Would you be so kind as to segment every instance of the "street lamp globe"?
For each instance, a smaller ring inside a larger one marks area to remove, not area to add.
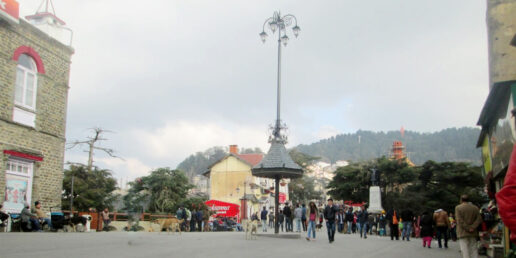
[[[259,34],[263,43],[265,43],[266,40],[268,36],[266,32],[263,31],[263,32]]]
[[[289,37],[286,35],[285,35],[281,37],[281,42],[282,42],[284,46],[286,46],[289,40]]]
[[[300,27],[296,25],[296,26],[292,28],[294,34],[297,39],[298,36],[300,31]]]
[[[273,33],[274,34],[276,30],[278,27],[278,26],[277,22],[274,21],[269,23],[270,27],[270,28]]]

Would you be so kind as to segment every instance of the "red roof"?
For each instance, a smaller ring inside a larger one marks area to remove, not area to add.
[[[254,167],[255,166],[262,161],[262,160],[264,156],[263,154],[237,154],[237,156],[248,163]]]

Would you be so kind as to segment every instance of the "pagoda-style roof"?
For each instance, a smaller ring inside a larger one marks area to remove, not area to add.
[[[285,147],[284,142],[276,140],[272,140],[270,149],[261,162],[252,168],[252,172],[253,176],[271,178],[275,178],[279,176],[279,178],[298,178],[302,177],[303,173],[303,169],[299,165],[294,162]]]

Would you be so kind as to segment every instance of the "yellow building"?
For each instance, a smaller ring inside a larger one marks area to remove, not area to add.
[[[216,200],[240,205],[241,210],[240,214],[241,218],[248,217],[253,213],[259,211],[265,207],[269,210],[274,206],[273,192],[274,180],[252,176],[251,168],[260,162],[263,158],[263,154],[239,154],[237,145],[231,145],[229,154],[223,158],[211,165],[204,174],[208,179],[208,191],[210,200]],[[284,193],[288,201],[288,185],[280,186],[280,193]]]

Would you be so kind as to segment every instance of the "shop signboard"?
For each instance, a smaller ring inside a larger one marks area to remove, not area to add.
[[[10,22],[19,23],[19,4],[17,1],[13,0],[0,0],[0,19],[2,19],[6,20]]]
[[[205,202],[205,203],[210,209],[210,210],[214,212],[214,217],[233,217],[238,216],[240,210],[240,206],[236,204],[221,201],[215,200],[210,200]]]

